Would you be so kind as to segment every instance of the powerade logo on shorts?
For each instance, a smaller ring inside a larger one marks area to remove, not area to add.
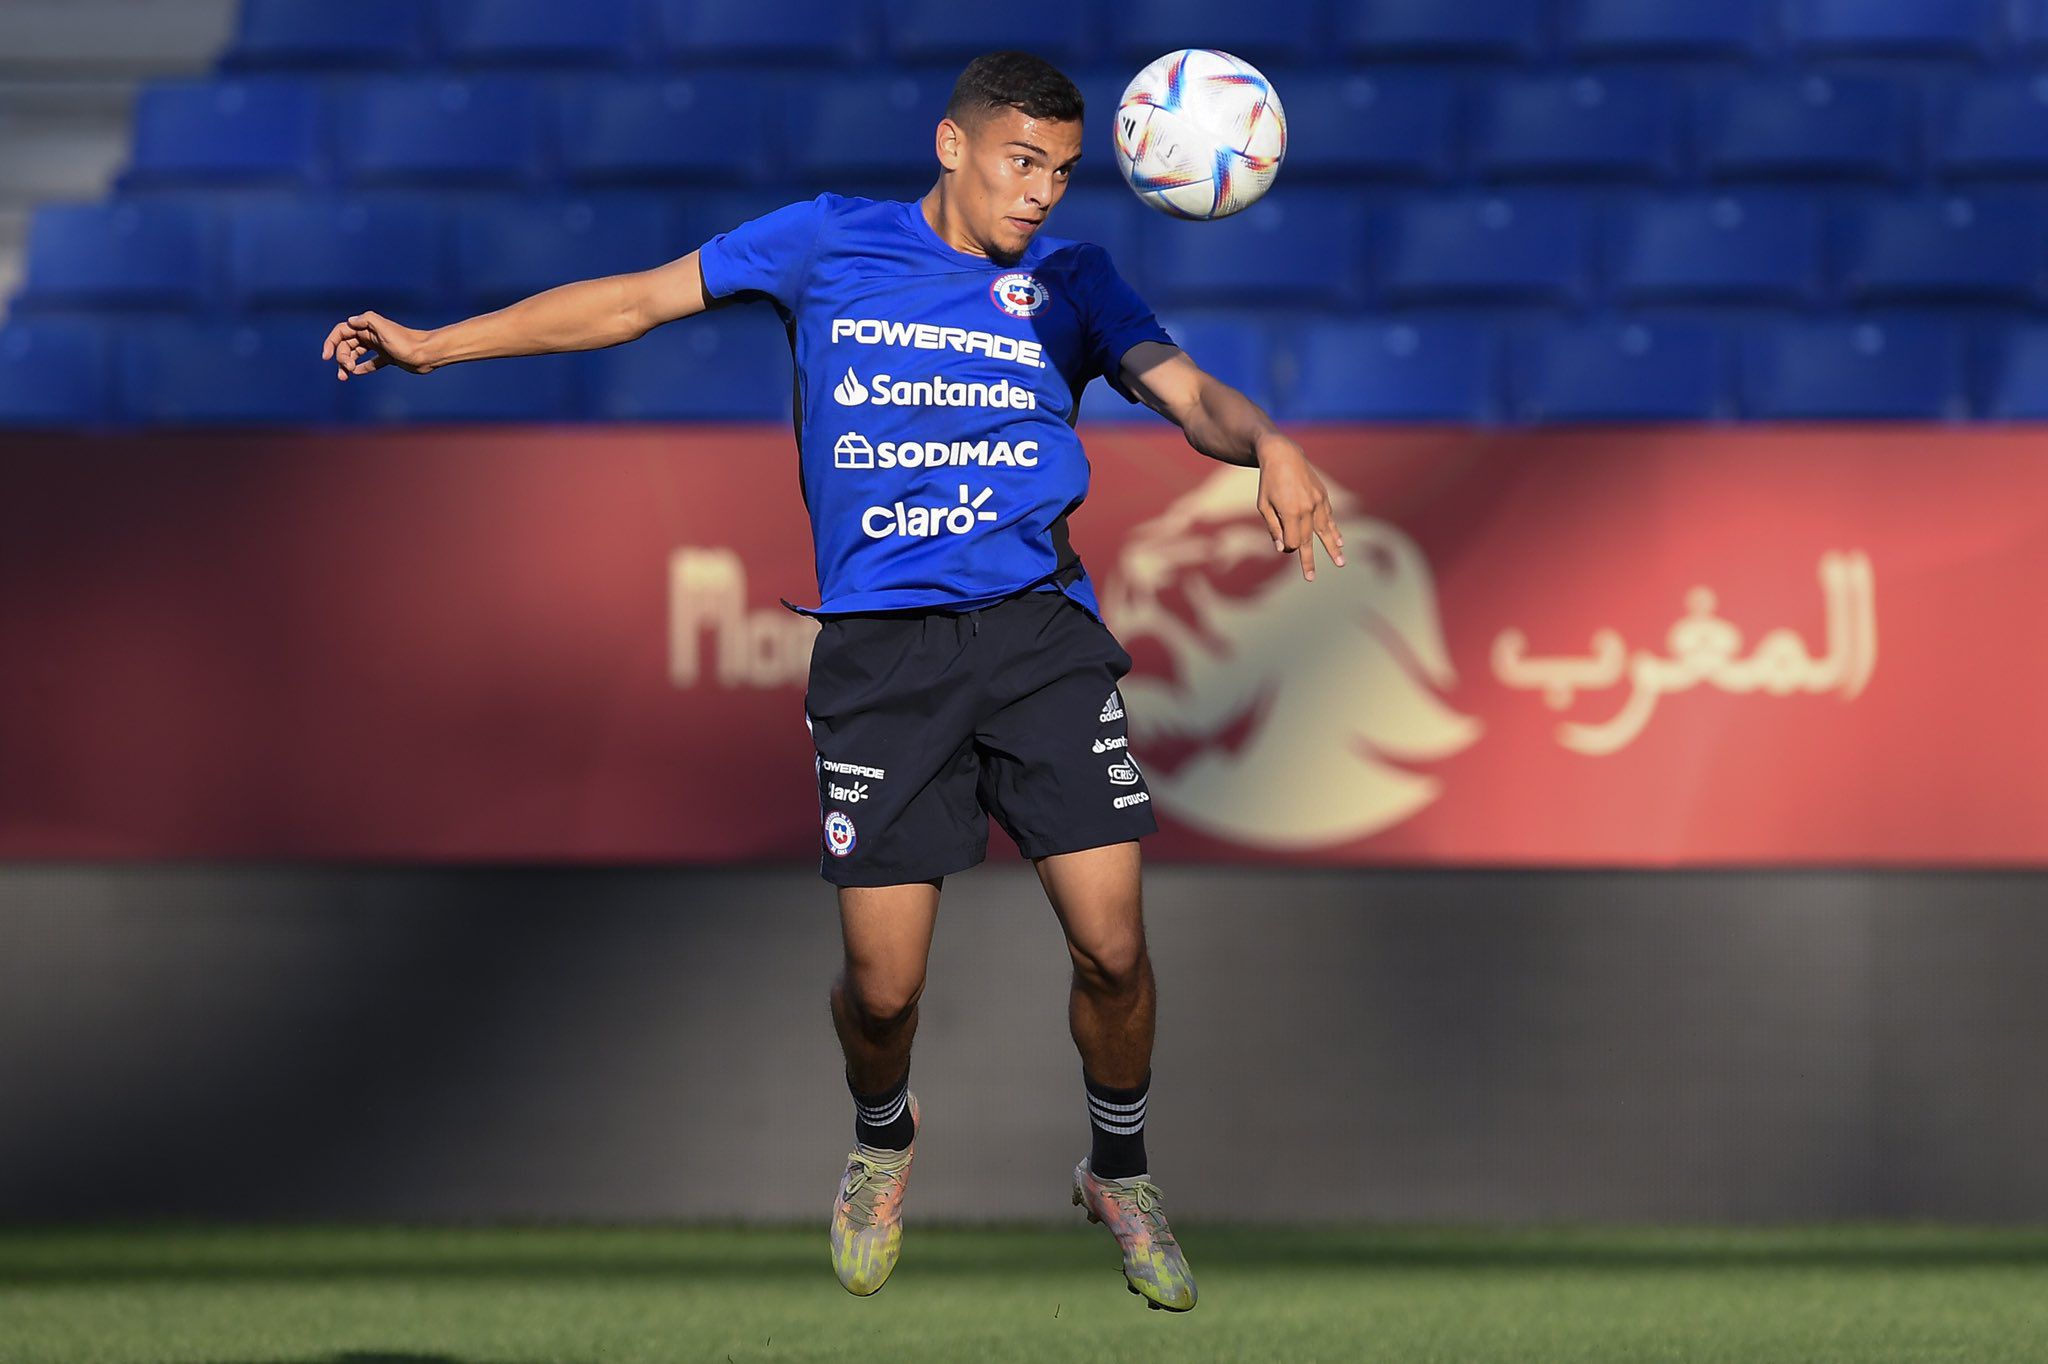
[[[854,407],[870,403],[876,406],[978,407],[1030,411],[1038,406],[1034,390],[1000,379],[994,382],[957,381],[941,376],[923,380],[897,380],[887,373],[876,373],[870,382],[864,384],[850,367],[834,389],[834,398],[840,406]]]
[[[862,345],[890,345],[932,351],[951,351],[1013,362],[1022,366],[1040,369],[1048,367],[1041,343],[977,330],[923,323],[907,323],[891,320],[834,318],[831,324],[831,341],[849,340]]]
[[[991,298],[998,308],[1012,317],[1028,318],[1042,310],[1049,298],[1048,290],[1028,273],[1012,272],[998,277],[991,285]]]
[[[834,857],[844,857],[850,854],[856,846],[857,836],[853,822],[843,811],[835,810],[829,813],[825,820],[824,831],[828,850]]]
[[[886,441],[876,444],[859,432],[846,432],[834,443],[835,468],[844,469],[930,468],[971,464],[987,467],[1037,467],[1038,441],[1026,440],[1013,443],[1005,441],[901,442]]]
[[[997,512],[982,509],[994,491],[987,487],[977,495],[970,496],[968,485],[962,483],[959,487],[959,504],[955,506],[907,504],[899,500],[890,506],[870,506],[863,514],[861,523],[864,534],[873,539],[900,537],[930,538],[943,534],[964,535],[974,529],[978,521],[997,521]]]

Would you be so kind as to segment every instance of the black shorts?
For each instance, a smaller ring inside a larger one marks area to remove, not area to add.
[[[928,880],[977,865],[984,857],[991,813],[1029,859],[1125,841],[1157,831],[1146,782],[1130,754],[1118,681],[1130,670],[1132,659],[1100,621],[1060,591],[1027,591],[975,611],[924,610],[846,615],[824,619],[814,645],[806,701],[820,787],[821,876],[840,886],[880,886]]]

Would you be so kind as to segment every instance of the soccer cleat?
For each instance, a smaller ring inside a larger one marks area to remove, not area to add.
[[[1142,1176],[1124,1180],[1098,1179],[1085,1158],[1074,1170],[1073,1203],[1086,1209],[1089,1221],[1107,1224],[1122,1250],[1124,1275],[1130,1291],[1143,1297],[1151,1308],[1186,1312],[1196,1304],[1196,1283],[1162,1209],[1158,1187]]]
[[[839,1281],[850,1293],[866,1297],[882,1288],[899,1259],[902,1237],[902,1206],[919,1118],[918,1102],[912,1094],[907,1101],[914,1129],[911,1145],[901,1152],[889,1152],[859,1144],[850,1155],[835,1200],[830,1229],[832,1260]]]

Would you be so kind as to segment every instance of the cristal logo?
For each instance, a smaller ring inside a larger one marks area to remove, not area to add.
[[[874,443],[859,432],[846,432],[834,444],[835,467],[841,469],[870,469],[959,467],[970,463],[983,467],[1037,468],[1039,443],[1030,440],[1018,441],[889,442]]]
[[[1127,756],[1124,760],[1108,767],[1106,771],[1111,781],[1119,785],[1135,785],[1141,778],[1133,758]]]
[[[959,487],[959,502],[957,506],[907,504],[901,500],[889,506],[870,506],[863,514],[861,523],[864,534],[873,539],[898,537],[929,538],[942,534],[963,535],[973,530],[979,521],[995,521],[999,517],[995,511],[982,509],[994,491],[987,487],[977,495],[970,495],[968,485],[962,483]]]
[[[1041,311],[1050,297],[1046,288],[1028,273],[1014,272],[1000,276],[991,285],[991,298],[1004,313],[1017,318],[1028,318]]]
[[[868,389],[859,382],[850,367],[834,390],[835,399],[841,406],[857,406],[867,402],[869,395]]]
[[[876,373],[871,384],[864,384],[849,367],[834,389],[834,398],[841,406],[854,407],[872,402],[875,406],[968,407],[1034,411],[1038,405],[1035,391],[1000,378],[994,382],[958,381],[942,376],[917,380],[899,380],[886,373]]]

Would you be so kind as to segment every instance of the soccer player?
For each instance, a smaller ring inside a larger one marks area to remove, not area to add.
[[[789,608],[820,618],[805,699],[819,786],[820,874],[837,888],[845,964],[829,995],[855,1109],[855,1140],[832,1209],[830,1247],[839,1281],[857,1296],[880,1289],[900,1256],[903,1205],[921,1110],[907,1087],[910,1055],[943,878],[981,862],[992,813],[1032,861],[1071,950],[1070,1026],[1081,1060],[1092,1147],[1072,1173],[1072,1200],[1116,1236],[1128,1287],[1158,1309],[1191,1309],[1197,1288],[1149,1174],[1144,1137],[1156,994],[1141,918],[1140,837],[1157,830],[1144,777],[1130,751],[1118,684],[1132,661],[1102,622],[1092,584],[1070,545],[1066,523],[1087,493],[1088,466],[1074,428],[1080,394],[1094,375],[1177,423],[1202,455],[1260,469],[1257,505],[1276,546],[1314,580],[1316,538],[1340,567],[1343,545],[1324,486],[1300,449],[1242,394],[1199,369],[1173,342],[1099,247],[1050,236],[1045,227],[1081,156],[1083,97],[1063,73],[1028,53],[977,57],[961,74],[935,135],[938,181],[920,200],[884,202],[825,193],[746,222],[658,269],[562,285],[490,314],[423,331],[365,312],[334,327],[323,346],[344,381],[388,364],[421,374],[459,361],[615,346],[668,322],[743,298],[771,301],[792,339],[801,487],[812,522],[820,604]]]

